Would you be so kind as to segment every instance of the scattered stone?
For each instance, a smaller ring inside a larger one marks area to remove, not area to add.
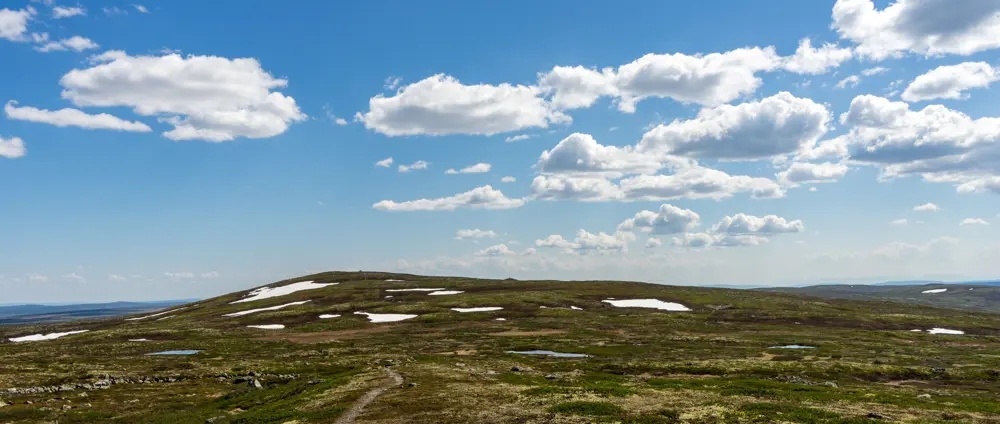
[[[256,389],[263,389],[263,387],[259,380],[258,381],[256,378],[249,380],[248,384],[251,388]]]
[[[876,412],[871,412],[866,415],[867,418],[872,419],[884,420],[888,420],[889,418],[881,414],[875,413]]]
[[[407,384],[407,386],[412,388],[413,387],[417,387],[418,385],[418,384],[414,382],[411,382]]]
[[[207,418],[205,422],[209,424],[212,423],[222,420],[226,418],[225,416],[217,416],[215,417]]]
[[[34,403],[33,402],[29,400],[26,400],[25,403],[26,405],[30,405]]]
[[[556,375],[550,374],[545,376],[545,379],[550,380],[554,380],[558,378]]]
[[[7,406],[9,405],[5,402],[1,400],[0,401],[0,408]]]
[[[827,382],[823,382],[822,385],[828,387],[833,388],[837,388],[839,387],[836,382],[830,381],[825,381]]]
[[[458,367],[464,367],[467,365],[463,363],[456,363],[455,365]]]
[[[71,410],[73,407],[70,405],[63,405],[61,409],[65,411],[66,410]]]
[[[487,373],[485,374],[490,375],[494,375],[498,374],[497,372],[492,370],[489,370],[485,372]]]
[[[931,399],[931,396],[932,395],[924,393],[926,394],[921,394],[916,397],[918,399],[927,400]]]
[[[82,397],[85,398],[89,396],[87,393],[88,392],[82,392],[78,394],[78,397]]]
[[[257,376],[257,373],[254,371],[252,370],[247,373],[248,376],[253,377]]]
[[[513,366],[510,370],[513,372],[529,372],[533,371],[533,369],[528,367]]]
[[[80,407],[89,407],[93,406],[89,403],[83,403],[85,404],[81,404]]]
[[[308,383],[312,385],[324,383],[326,381],[323,379],[313,379],[315,380],[310,380]]]

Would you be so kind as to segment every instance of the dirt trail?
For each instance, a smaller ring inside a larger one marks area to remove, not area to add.
[[[346,411],[338,419],[334,424],[354,424],[358,416],[363,412],[364,408],[376,399],[381,394],[388,389],[402,385],[404,381],[401,375],[394,370],[389,368],[385,368],[385,374],[389,377],[389,381],[371,390],[360,398]]]

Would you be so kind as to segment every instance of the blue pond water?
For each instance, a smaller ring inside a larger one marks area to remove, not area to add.
[[[529,355],[541,355],[557,357],[576,358],[589,357],[589,355],[583,354],[571,353],[567,353],[557,352],[545,350],[532,350],[530,351],[509,351],[508,353],[516,354]]]
[[[788,345],[784,346],[773,346],[769,348],[776,349],[812,349],[816,348],[814,346],[794,345]]]
[[[146,356],[169,355],[192,355],[196,354],[200,352],[200,350],[174,350],[170,351],[165,351],[153,353],[146,354]]]

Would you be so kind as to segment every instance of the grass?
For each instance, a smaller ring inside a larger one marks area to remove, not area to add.
[[[333,423],[357,398],[382,381],[381,368],[389,363],[407,380],[403,387],[388,390],[364,410],[364,422],[456,423],[475,422],[595,422],[645,424],[810,422],[852,424],[884,421],[867,416],[875,412],[899,422],[927,423],[946,422],[990,423],[1000,421],[1000,411],[994,393],[1000,370],[1000,315],[919,306],[849,300],[823,300],[779,293],[611,282],[503,281],[372,273],[324,273],[283,282],[311,280],[341,284],[248,304],[229,305],[243,292],[197,302],[167,321],[125,321],[117,319],[0,328],[0,337],[86,328],[91,332],[52,341],[22,344],[0,343],[0,399],[12,405],[0,408],[0,422],[81,422],[148,423],[201,422],[219,416],[217,423]],[[7,396],[4,388],[91,382],[106,374],[129,377],[177,377],[177,383],[119,384],[78,398],[79,392]],[[685,304],[694,310],[683,314],[615,307],[600,301],[607,298],[653,298]],[[416,313],[421,317],[397,323],[371,324],[354,310],[387,313]],[[384,288],[445,287],[466,293],[439,297],[417,292],[397,292],[385,300]],[[537,349],[589,354],[581,359],[512,355],[506,351]],[[301,306],[228,319],[222,314],[309,299]],[[253,370],[265,387],[259,390],[218,378],[220,374],[245,375]],[[967,330],[967,336],[930,335],[906,330],[934,326]],[[146,352],[201,348],[200,354],[184,357],[147,357]],[[462,314],[449,311],[450,307],[503,306],[499,312]],[[791,344],[811,345],[817,349],[790,352],[768,347]],[[288,328],[280,331],[252,330],[246,324],[280,324]],[[318,320],[323,313],[341,313],[341,318]],[[129,343],[130,338],[151,338],[148,343]],[[276,374],[298,374],[297,379],[278,378]]]

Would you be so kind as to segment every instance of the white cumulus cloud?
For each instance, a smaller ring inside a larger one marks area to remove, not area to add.
[[[159,56],[131,56],[121,51],[109,51],[91,58],[93,67],[71,70],[61,78],[60,83],[63,87],[62,97],[81,107],[131,107],[138,115],[155,117],[175,128],[162,134],[171,140],[203,140],[215,142],[228,141],[239,137],[254,138],[272,137],[285,132],[292,123],[304,120],[307,116],[301,112],[294,99],[272,90],[287,86],[287,80],[274,77],[263,69],[257,60],[251,58],[229,59],[224,57],[191,55],[184,57],[176,53],[170,53]]]
[[[655,234],[674,234],[687,232],[700,225],[700,215],[691,210],[684,209],[668,204],[663,204],[657,212],[645,210],[636,213],[632,218],[627,219],[618,225],[618,231],[631,231],[638,230]]]
[[[489,172],[491,168],[491,164],[487,163],[479,163],[462,168],[461,170],[450,169],[446,170],[446,174],[464,174],[485,173]]]
[[[398,167],[398,172],[404,173],[409,172],[415,170],[425,170],[429,167],[429,163],[423,160],[419,160],[409,165],[405,165],[401,164]]]
[[[787,58],[783,66],[786,71],[801,74],[821,74],[825,73],[851,58],[853,54],[851,48],[843,48],[831,43],[825,43],[818,47],[813,47],[810,38],[803,38],[800,42],[798,47],[794,55]]]
[[[1000,68],[994,67],[985,62],[966,62],[957,65],[941,66],[927,72],[917,77],[909,84],[900,97],[907,102],[915,102],[936,99],[962,99],[968,97],[966,91],[976,88],[987,88],[992,83],[1000,79]]]
[[[70,126],[88,129],[104,129],[135,132],[149,132],[153,130],[147,125],[137,121],[127,121],[109,114],[103,113],[95,115],[88,114],[77,109],[67,108],[54,111],[40,109],[28,106],[18,107],[16,101],[9,101],[4,108],[5,113],[9,119],[21,120],[40,123],[44,123],[60,127],[66,127]]]
[[[838,32],[841,38],[856,43],[856,53],[866,57],[878,60],[908,52],[928,56],[935,56],[947,54],[967,55],[1000,47],[1000,2],[989,0],[959,1],[945,0],[895,0],[883,9],[878,10],[872,0],[837,0],[832,13],[832,28]]]
[[[812,146],[828,129],[828,124],[832,116],[825,106],[804,98],[797,98],[786,91],[761,100],[735,105],[724,105],[700,111],[695,119],[684,121],[675,121],[665,125],[659,125],[646,133],[636,148],[640,152],[661,152],[695,158],[741,160],[757,160],[795,152],[806,146]]]
[[[926,203],[913,207],[912,211],[923,212],[937,212],[941,210],[939,206],[933,203]]]
[[[541,90],[536,86],[513,85],[505,83],[496,86],[487,84],[465,85],[453,77],[442,74],[438,74],[412,84],[402,87],[393,96],[377,95],[369,100],[369,112],[356,114],[356,119],[364,123],[367,128],[389,136],[466,134],[487,135],[533,128],[546,128],[553,124],[569,123],[571,119],[566,115],[553,109],[541,95]]]
[[[374,204],[372,208],[388,211],[452,211],[460,208],[481,209],[510,209],[522,207],[526,201],[522,199],[513,199],[506,197],[501,191],[486,185],[453,196],[430,199],[420,199],[409,201],[397,202],[389,200],[384,200]]]
[[[455,239],[459,240],[468,239],[494,238],[498,236],[498,234],[491,230],[469,229],[461,229],[456,231]]]
[[[101,47],[97,43],[87,38],[79,36],[72,36],[72,37],[56,41],[48,42],[36,47],[36,50],[41,52],[64,51],[71,50],[77,52],[81,52],[85,50],[95,49]]]
[[[26,154],[26,150],[24,142],[21,138],[17,137],[8,138],[0,137],[0,157],[11,159],[22,157]]]
[[[722,53],[689,55],[681,53],[669,54],[647,54],[630,63],[618,67],[599,70],[578,66],[558,66],[547,72],[539,73],[539,86],[551,95],[551,103],[558,109],[571,109],[589,107],[599,98],[605,96],[614,97],[620,111],[633,113],[638,102],[648,98],[669,98],[679,102],[713,106],[726,103],[753,92],[763,83],[756,73],[775,70],[782,66],[783,60],[772,47],[763,48],[753,47],[738,49]]]
[[[387,168],[391,167],[394,161],[392,157],[388,157],[375,163],[375,166]]]
[[[983,219],[979,218],[967,218],[963,220],[962,220],[960,224],[962,226],[983,225],[981,226],[989,225],[989,223]]]
[[[86,15],[86,11],[81,7],[72,7],[56,6],[52,8],[52,15],[54,19],[58,19],[67,18],[75,16],[79,16]]]

